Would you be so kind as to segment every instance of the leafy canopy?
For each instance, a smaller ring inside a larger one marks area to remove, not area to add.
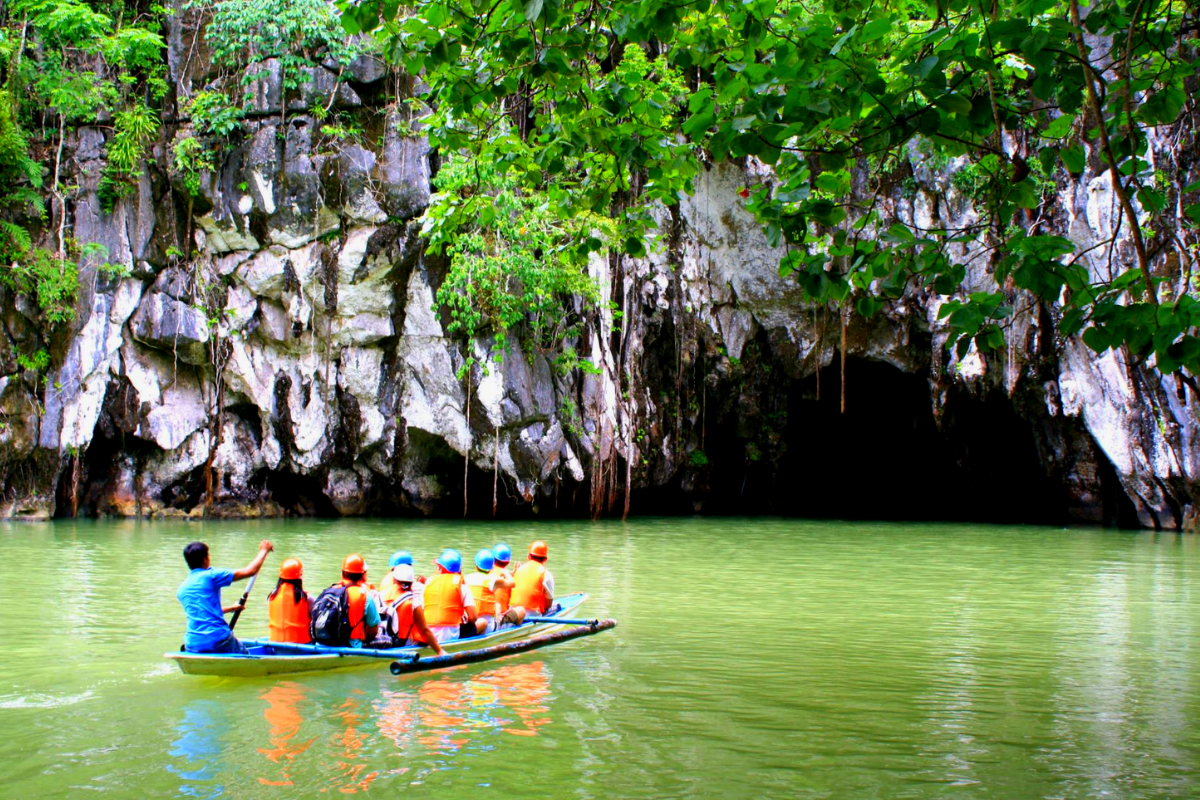
[[[701,163],[753,157],[774,168],[774,180],[754,188],[746,203],[783,254],[780,267],[816,301],[851,303],[868,315],[915,284],[952,298],[942,308],[963,354],[972,342],[984,349],[1000,346],[1019,288],[1061,307],[1063,333],[1080,332],[1097,351],[1124,344],[1137,359],[1155,355],[1160,369],[1200,371],[1200,344],[1191,275],[1154,274],[1154,254],[1173,248],[1187,265],[1196,257],[1197,188],[1168,152],[1151,155],[1156,131],[1195,113],[1197,10],[1180,0],[1096,0],[1081,10],[1077,0],[939,0],[927,3],[910,0],[642,0],[604,3],[587,0],[364,0],[343,3],[343,23],[349,32],[373,31],[393,57],[428,84],[430,142],[501,171],[540,199],[550,217],[567,220],[588,214],[610,217],[619,251],[640,257],[653,224],[650,208],[690,191]],[[1088,269],[1076,243],[1042,233],[1036,221],[1053,211],[1055,184],[1088,167],[1109,172],[1134,255],[1111,259],[1111,270]],[[962,230],[922,230],[885,218],[880,200],[890,194],[916,142],[944,162],[964,157],[974,168],[969,184],[981,219]],[[999,291],[967,291],[963,285],[969,260],[990,257]],[[577,244],[582,253],[601,244],[586,237]]]

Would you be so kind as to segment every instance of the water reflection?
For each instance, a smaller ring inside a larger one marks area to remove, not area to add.
[[[293,785],[291,769],[294,760],[311,746],[316,737],[301,741],[297,739],[303,720],[299,705],[305,698],[305,685],[289,681],[275,685],[263,692],[261,698],[269,704],[263,714],[270,726],[269,741],[271,747],[257,749],[271,763],[279,766],[279,773],[274,778],[258,777],[259,782],[264,785],[283,786]]]
[[[167,769],[182,780],[179,786],[179,794],[186,797],[213,798],[224,795],[224,786],[213,783],[224,768],[223,735],[229,726],[224,721],[221,702],[217,700],[195,700],[185,706],[183,716],[176,729],[177,736],[170,751],[170,756],[184,760],[184,767],[168,764]]]
[[[544,662],[539,660],[531,663],[507,665],[480,673],[464,680],[445,678],[427,681],[419,687],[420,717],[424,730],[421,740],[429,749],[447,752],[457,751],[469,743],[472,735],[495,731],[524,736],[536,736],[538,729],[552,721],[547,703],[550,697],[550,675]]]

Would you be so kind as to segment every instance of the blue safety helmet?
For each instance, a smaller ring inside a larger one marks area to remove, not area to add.
[[[389,566],[393,568],[399,565],[413,565],[413,558],[410,552],[401,550],[403,551],[397,551],[390,557]]]
[[[511,549],[508,544],[501,543],[497,543],[492,550],[494,556],[494,560],[503,563],[507,563],[511,561]]]
[[[446,548],[437,561],[447,572],[454,573],[460,573],[462,560],[460,554],[457,550],[450,548]]]
[[[495,560],[491,549],[480,549],[475,556],[475,564],[478,569],[488,573],[494,568]]]

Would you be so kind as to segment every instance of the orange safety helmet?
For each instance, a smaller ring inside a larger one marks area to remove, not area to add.
[[[303,574],[303,565],[300,559],[296,558],[287,558],[281,565],[279,576],[282,579],[286,579],[293,580],[302,578]]]
[[[366,572],[366,565],[362,556],[358,554],[353,553],[346,556],[342,563],[342,571],[346,573],[357,574],[362,574]]]
[[[543,541],[538,540],[533,542],[530,546],[529,551],[529,555],[544,558],[548,557],[548,545]]]

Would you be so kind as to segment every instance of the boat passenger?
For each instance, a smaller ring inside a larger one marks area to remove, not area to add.
[[[376,637],[380,623],[378,608],[371,595],[372,589],[366,582],[367,566],[360,554],[350,554],[343,560],[341,584],[347,587],[347,620],[350,633],[349,647],[359,648]]]
[[[526,612],[539,615],[549,612],[554,605],[554,582],[552,574],[545,566],[548,556],[548,545],[543,541],[534,541],[529,548],[529,561],[523,564],[514,575],[515,584],[511,596],[511,605],[522,607]]]
[[[385,603],[393,603],[401,593],[398,583],[395,577],[395,571],[397,567],[406,565],[411,568],[413,561],[412,555],[407,551],[397,551],[391,557],[389,563],[389,572],[380,583],[380,596]]]
[[[511,548],[506,543],[497,543],[492,549],[495,564],[493,570],[500,573],[510,580],[514,577],[510,567],[511,559]],[[511,604],[511,587],[500,586],[494,591],[502,613],[508,610]]]
[[[287,558],[281,566],[277,585],[268,597],[269,637],[270,641],[306,644],[311,643],[310,623],[312,598],[304,591],[302,583],[303,571],[302,562],[297,558]]]
[[[423,641],[427,641],[438,655],[445,655],[444,651],[427,625],[423,607],[418,605],[414,601],[421,589],[420,585],[415,583],[415,575],[411,565],[397,565],[391,573],[396,579],[401,593],[391,605],[392,613],[389,618],[395,622],[392,636],[396,646],[414,646],[419,644],[416,637],[419,632]]]
[[[234,635],[223,614],[242,610],[242,605],[221,607],[220,589],[235,582],[257,575],[266,557],[274,549],[270,540],[262,540],[257,554],[248,565],[238,570],[212,569],[209,550],[205,542],[192,542],[184,548],[183,555],[191,571],[177,591],[177,597],[184,609],[188,621],[183,650],[194,653],[247,653],[246,649]]]
[[[474,597],[477,614],[477,623],[482,623],[480,633],[495,631],[499,626],[503,617],[496,595],[497,588],[504,587],[510,589],[513,584],[511,579],[506,579],[503,574],[495,571],[495,561],[491,549],[482,549],[475,556],[476,571],[464,579]]]
[[[512,606],[511,599],[512,588],[515,584],[514,576],[509,567],[511,560],[511,549],[507,544],[499,543],[492,548],[494,559],[494,566],[489,574],[497,576],[494,593],[500,615],[499,622],[496,627],[501,628],[511,625],[519,625],[523,622],[525,614],[524,609],[518,606]]]
[[[437,641],[443,643],[474,635],[479,632],[473,594],[464,582],[461,572],[461,556],[457,550],[447,548],[435,563],[438,573],[428,583],[423,590],[414,594],[414,606],[422,608],[430,631]],[[414,631],[416,644],[429,644],[428,636],[419,631]]]

